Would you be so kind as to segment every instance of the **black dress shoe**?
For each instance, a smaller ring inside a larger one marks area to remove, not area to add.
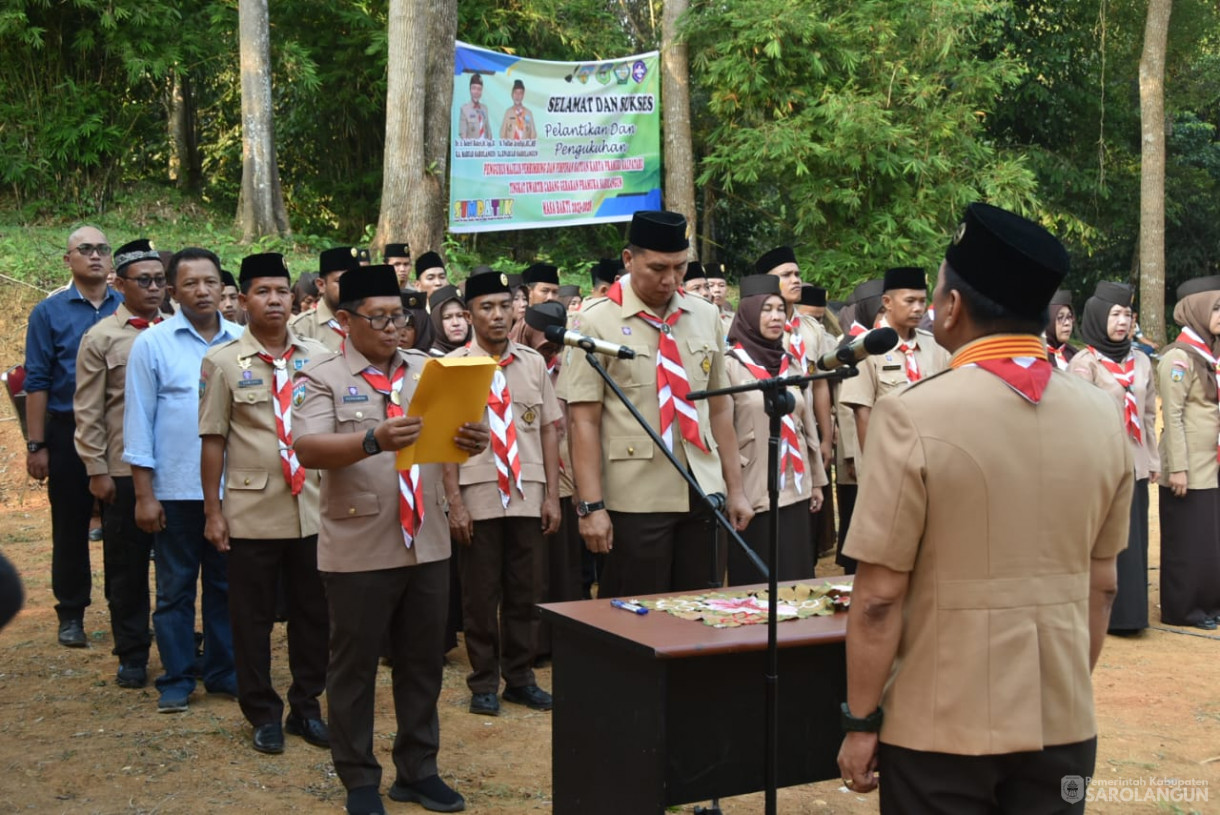
[[[534,684],[512,688],[506,688],[503,694],[503,698],[507,702],[524,705],[533,710],[548,711],[554,706],[552,696]]]
[[[410,783],[405,782],[400,779],[395,781],[388,793],[391,799],[397,801],[418,803],[426,810],[437,812],[457,812],[465,810],[465,800],[461,795],[451,788],[435,774],[424,779]]]
[[[1198,623],[1193,624],[1193,627],[1199,628],[1205,630],[1213,631],[1218,629],[1218,625],[1216,620],[1211,618],[1206,618]],[[61,643],[62,641],[62,634],[61,636]]]
[[[377,786],[365,786],[348,790],[345,807],[348,815],[385,815],[386,811]]]
[[[284,752],[284,738],[282,726],[277,721],[258,726],[254,730],[252,742],[255,750],[263,753],[278,754]]]
[[[58,641],[60,645],[67,647],[83,648],[88,644],[81,620],[72,619],[62,621],[61,620],[58,631]]]
[[[147,683],[147,671],[145,663],[123,662],[118,669],[116,677],[116,683],[119,687],[136,689],[145,687]]]
[[[328,726],[321,718],[306,718],[290,714],[285,723],[285,729],[287,733],[302,737],[307,743],[319,747],[326,748],[330,747]]]
[[[469,707],[469,713],[483,715],[498,716],[500,712],[500,705],[498,697],[495,693],[476,693],[472,695]]]

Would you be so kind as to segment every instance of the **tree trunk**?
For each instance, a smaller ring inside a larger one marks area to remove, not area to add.
[[[1139,242],[1140,312],[1141,327],[1145,334],[1158,344],[1165,342],[1165,313],[1164,300],[1165,276],[1165,128],[1164,83],[1168,29],[1173,0],[1149,0],[1143,52],[1139,66],[1139,82],[1141,117],[1141,181]]]
[[[427,72],[419,69],[418,56],[428,52],[428,4],[423,0],[390,0],[388,16],[388,45],[386,127],[381,205],[375,245],[404,241],[409,242],[413,258],[439,249],[439,238],[431,235],[422,201],[426,184],[425,144]]]
[[[688,0],[664,0],[661,50],[663,121],[664,204],[667,209],[681,213],[687,217],[690,232],[692,258],[697,246],[696,214],[694,183],[694,166],[690,114],[689,72],[687,45],[676,40],[678,20],[688,7]]]
[[[432,0],[429,10],[428,50],[426,73],[426,125],[424,133],[425,168],[423,190],[419,197],[423,212],[419,222],[427,228],[426,244],[439,252],[447,226],[448,200],[447,196],[448,162],[450,152],[451,110],[454,86],[454,65],[457,24],[457,0]]]
[[[239,0],[239,24],[242,112],[243,156],[242,186],[238,210],[238,223],[246,243],[267,235],[285,236],[290,232],[278,171],[275,147],[271,90],[271,67],[269,37],[269,21],[267,0]]]
[[[170,93],[168,122],[171,148],[169,163],[169,177],[181,190],[196,191],[201,187],[202,175],[195,115],[196,111],[192,85],[189,75],[174,71]]]

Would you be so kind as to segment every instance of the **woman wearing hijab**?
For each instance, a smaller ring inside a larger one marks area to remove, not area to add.
[[[407,312],[408,320],[400,332],[400,348],[405,350],[418,349],[427,353],[433,345],[433,336],[432,325],[426,305],[426,295],[422,292],[411,289],[402,289],[400,292],[404,310]]]
[[[1156,410],[1156,390],[1151,363],[1146,354],[1132,347],[1132,287],[1102,280],[1084,306],[1080,335],[1086,345],[1071,358],[1068,370],[1100,387],[1112,396],[1122,416],[1134,459],[1137,480],[1131,504],[1128,546],[1117,558],[1118,592],[1111,611],[1109,631],[1116,634],[1133,634],[1148,627],[1147,568],[1148,536],[1148,479],[1156,480],[1160,469],[1160,461],[1155,432]],[[1052,318],[1048,332],[1058,324]],[[1052,352],[1051,361],[1056,363],[1056,354]],[[1069,347],[1061,340],[1059,348]],[[1052,300],[1051,313],[1057,310]]]
[[[452,285],[446,285],[432,293],[429,298],[430,316],[433,337],[430,351],[433,356],[444,356],[469,342],[471,335],[471,327],[465,316],[465,305],[458,288]]]
[[[810,513],[820,511],[827,479],[821,458],[817,429],[808,400],[796,391],[794,412],[784,418],[781,440],[781,487],[778,514],[780,549],[777,573],[780,581],[814,577],[814,554],[810,541]],[[790,368],[791,359],[782,346],[787,307],[779,292],[779,278],[772,275],[751,275],[741,280],[741,300],[729,331],[726,370],[730,384],[735,386],[778,376],[801,375],[800,365]],[[741,536],[770,568],[769,501],[767,490],[767,454],[770,420],[764,410],[762,392],[752,391],[733,395],[734,421],[743,473],[743,486],[756,514]],[[759,582],[763,579],[746,556],[734,545],[728,547],[728,584],[737,585]]]
[[[1163,347],[1157,373],[1162,401],[1163,428],[1160,443],[1161,470],[1159,500],[1162,543],[1160,581],[1161,616],[1163,623],[1216,630],[1220,609],[1220,466],[1218,460],[1220,433],[1220,409],[1217,398],[1217,349],[1220,336],[1220,275],[1191,280],[1179,286],[1173,318],[1183,328],[1175,341]]]
[[[1048,350],[1048,360],[1060,370],[1068,370],[1072,357],[1077,353],[1077,349],[1069,343],[1075,323],[1075,315],[1072,304],[1072,291],[1058,289],[1048,305],[1049,320],[1045,333]]]

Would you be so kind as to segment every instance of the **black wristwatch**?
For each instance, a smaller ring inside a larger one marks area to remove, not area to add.
[[[844,732],[877,732],[881,729],[883,718],[883,709],[879,706],[868,716],[860,718],[851,714],[848,704],[844,702],[841,706],[841,726]]]
[[[576,506],[576,512],[579,517],[585,517],[594,512],[605,509],[605,502],[604,501],[589,502],[579,501]]]
[[[29,453],[36,453],[48,447],[45,441],[31,441],[33,440],[27,442],[27,449]]]
[[[362,447],[366,454],[371,456],[382,452],[382,448],[376,439],[374,429],[371,428],[367,430],[362,442]]]

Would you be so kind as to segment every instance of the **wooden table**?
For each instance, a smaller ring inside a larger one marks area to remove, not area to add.
[[[766,625],[717,629],[655,611],[640,616],[612,607],[607,599],[541,605],[541,613],[553,629],[553,809],[556,815],[631,815],[661,812],[668,806],[738,795],[763,789]],[[842,738],[838,706],[846,698],[845,645],[846,614],[779,623],[779,733],[778,782],[781,787],[839,777],[836,756]],[[840,577],[803,583],[851,581]],[[725,591],[766,588],[750,585]]]

